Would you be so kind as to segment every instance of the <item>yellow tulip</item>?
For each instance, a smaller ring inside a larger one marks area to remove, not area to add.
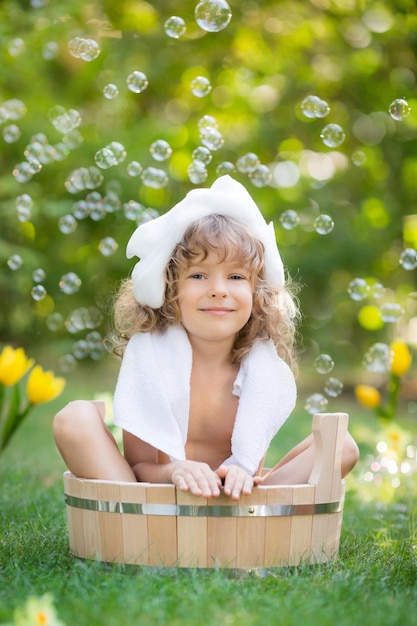
[[[393,374],[399,377],[403,376],[409,369],[412,361],[412,357],[410,352],[407,346],[404,342],[399,340],[396,340],[391,343],[390,347],[392,352],[393,358],[392,356],[391,370]]]
[[[44,371],[41,366],[38,365],[33,368],[28,378],[27,385],[27,394],[30,404],[41,404],[53,400],[61,394],[65,386],[65,379],[61,378],[55,377],[52,371]]]
[[[355,387],[355,394],[359,402],[364,406],[368,408],[375,408],[379,406],[381,402],[381,397],[379,391],[375,388],[371,386],[365,385],[359,385]]]
[[[34,361],[33,359],[29,359],[22,348],[15,349],[10,346],[5,346],[0,355],[0,382],[7,386],[11,386],[17,383],[33,365]]]

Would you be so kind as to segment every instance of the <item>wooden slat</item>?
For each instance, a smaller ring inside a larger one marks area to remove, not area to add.
[[[99,511],[82,510],[82,515],[83,521],[82,523],[84,539],[84,557],[91,559],[101,559],[101,534],[99,518]],[[98,501],[97,482],[92,480],[80,480],[81,493],[83,498],[96,501]]]
[[[193,517],[180,515],[177,520],[178,560],[179,567],[207,567],[207,517]],[[194,496],[188,492],[183,492],[177,489],[177,504],[188,506],[207,506],[207,499],[200,497]]]
[[[265,554],[264,567],[284,566],[288,565],[290,557],[291,533],[292,516],[285,517],[267,517],[265,525]],[[290,486],[270,486],[262,488],[266,490],[266,504],[271,505],[289,505],[293,503],[293,488]]]
[[[237,568],[254,568],[263,566],[265,551],[265,517],[239,517],[237,525]],[[266,503],[266,490],[255,488],[250,496],[242,496],[238,502],[239,506],[249,507],[255,505],[261,505]]]
[[[311,554],[312,515],[293,515],[291,525],[291,533],[289,565],[298,565],[300,562],[309,561]],[[296,485],[292,487],[293,491],[293,505],[304,504],[310,505],[314,503],[315,495],[315,487],[312,485]]]
[[[123,513],[121,517],[122,521],[123,561],[126,563],[140,565],[149,565],[149,560],[148,547],[149,547],[147,515],[142,515]],[[141,483],[120,483],[120,498],[122,503],[129,503],[142,504],[146,503],[147,484]]]
[[[147,515],[149,547],[149,566],[166,566],[168,567],[177,566],[178,559],[177,542],[177,518],[174,516],[163,516]],[[176,504],[176,491],[174,485],[153,485],[147,487],[147,503],[170,504]]]
[[[100,530],[101,558],[107,562],[123,562],[123,546],[122,533],[121,514],[113,512],[98,512]],[[120,502],[120,483],[107,481],[97,481],[97,499],[105,501],[116,502]]]
[[[66,507],[68,531],[69,543],[71,553],[75,556],[83,558],[87,556],[86,554],[83,527],[83,515],[84,511],[67,505]],[[77,480],[70,472],[65,472],[64,477],[64,483],[65,493],[71,496],[78,497],[83,497],[81,485],[81,481]]]
[[[314,464],[308,483],[316,485],[316,503],[336,501],[340,499],[342,491],[341,478],[341,464],[343,447],[347,430],[348,416],[346,413],[324,413],[314,415],[313,420],[313,430],[315,449]]]
[[[207,521],[207,567],[237,568],[237,517],[212,517],[210,516]],[[219,497],[208,500],[208,505],[219,506],[231,506],[231,499],[222,492]]]

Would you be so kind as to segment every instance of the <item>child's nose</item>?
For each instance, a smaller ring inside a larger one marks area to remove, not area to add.
[[[228,293],[226,281],[220,277],[215,277],[210,283],[209,289],[211,297],[225,297]]]

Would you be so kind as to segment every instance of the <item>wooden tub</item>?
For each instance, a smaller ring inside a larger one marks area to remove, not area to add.
[[[343,413],[323,414],[313,416],[313,429],[316,450],[314,466],[308,484],[288,486],[262,486],[255,488],[251,496],[244,496],[237,502],[222,494],[217,498],[203,499],[178,490],[172,484],[128,483],[96,480],[78,479],[68,472],[64,473],[64,483],[70,550],[74,556],[102,561],[157,567],[254,569],[320,563],[333,559],[338,553],[341,528],[344,496],[344,483],[341,479],[341,453],[349,416]]]

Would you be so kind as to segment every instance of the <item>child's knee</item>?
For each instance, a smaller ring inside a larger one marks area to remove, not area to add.
[[[86,430],[88,430],[93,423],[97,423],[100,419],[99,413],[93,403],[88,401],[78,400],[69,403],[55,415],[53,423],[53,433],[56,441],[69,438],[74,440],[84,435]]]
[[[351,435],[347,433],[343,449],[342,470],[343,477],[344,476],[349,473],[355,466],[359,459],[359,449],[355,441]]]

